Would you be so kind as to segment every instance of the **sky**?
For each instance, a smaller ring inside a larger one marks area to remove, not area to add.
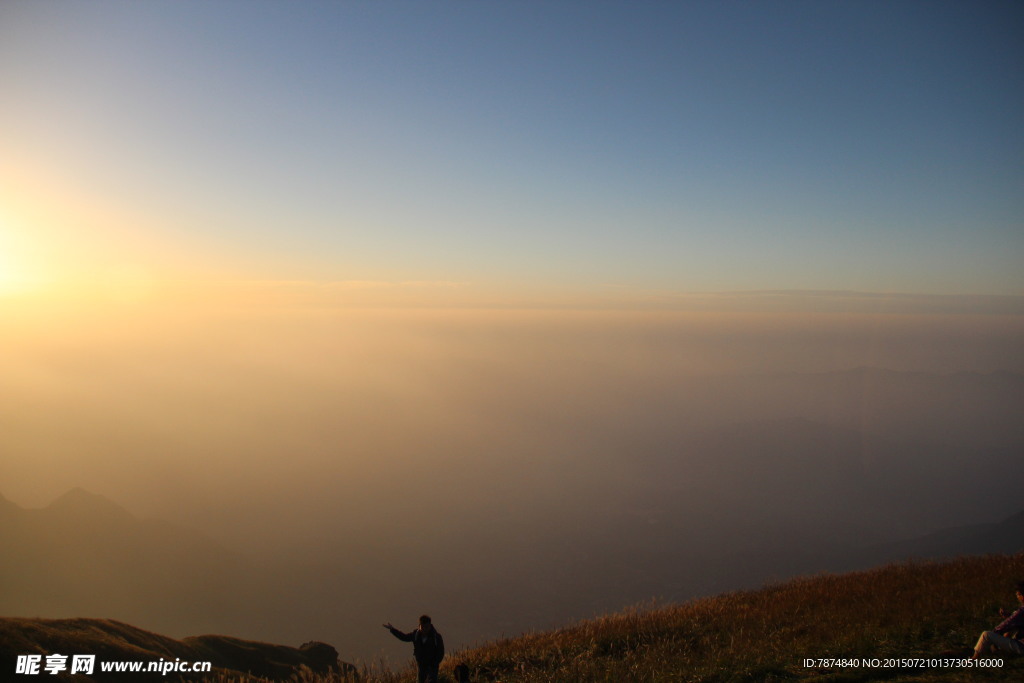
[[[383,647],[382,621],[425,612],[446,615],[451,646],[624,606],[672,590],[678,598],[739,587],[716,562],[761,543],[847,544],[892,540],[1017,513],[1024,353],[1024,4],[925,1],[603,2],[2,0],[0,15],[0,497],[36,509],[79,486],[144,517],[180,524],[281,570],[277,609],[258,601],[216,628],[239,637],[297,643],[316,638],[371,656]],[[176,637],[197,634],[196,623],[102,612]],[[829,479],[833,461],[865,473],[866,479]],[[682,574],[670,547],[702,549]],[[50,611],[23,603],[32,616],[79,615],[68,604]],[[403,579],[414,564],[429,601]],[[762,582],[760,563],[727,561]]]
[[[1018,3],[902,2],[471,3],[355,2],[12,2],[0,5],[0,292],[9,297],[36,291],[103,291],[131,299],[167,282],[332,286],[361,301],[500,305],[528,301],[640,302],[658,296],[729,291],[843,291],[951,295],[1024,295],[1024,125],[1024,12]]]

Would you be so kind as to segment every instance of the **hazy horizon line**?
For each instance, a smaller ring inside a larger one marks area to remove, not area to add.
[[[52,286],[0,295],[0,304],[17,305],[76,303],[121,304],[263,304],[273,307],[285,306],[354,309],[540,310],[708,312],[880,313],[899,314],[922,313],[1024,315],[1024,294],[940,293],[887,290],[767,288],[763,289],[683,290],[611,284],[584,286],[497,285],[448,280],[186,279],[152,279],[143,275],[131,278],[64,286]]]

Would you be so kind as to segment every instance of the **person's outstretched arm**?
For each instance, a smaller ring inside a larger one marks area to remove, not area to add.
[[[389,630],[393,636],[405,642],[409,642],[413,641],[415,635],[415,631],[407,634],[402,632],[398,630],[389,622],[382,625]]]

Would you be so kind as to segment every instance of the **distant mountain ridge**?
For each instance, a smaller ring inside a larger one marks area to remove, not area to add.
[[[16,513],[22,509],[19,506],[5,498],[1,493],[0,495],[0,515],[18,514]]]
[[[875,548],[885,559],[904,558],[946,559],[961,555],[977,555],[993,553],[1004,554],[1012,554],[1024,551],[1024,510],[997,522],[948,528],[940,530],[916,539],[881,545]]]
[[[248,580],[246,560],[196,531],[162,521],[141,519],[104,497],[76,487],[41,509],[24,509],[6,500],[0,500],[0,597],[0,615],[46,615],[51,617],[110,616],[171,631],[186,632],[191,629],[219,630],[236,624],[223,622],[224,615],[247,612],[244,588]]]
[[[103,496],[89,492],[79,487],[75,487],[53,501],[42,510],[48,514],[68,516],[82,515],[90,520],[101,517],[108,521],[116,521],[124,523],[129,523],[136,520],[136,517],[122,507],[111,501]]]

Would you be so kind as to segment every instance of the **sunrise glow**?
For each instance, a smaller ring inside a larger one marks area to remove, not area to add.
[[[981,553],[1021,552],[993,544],[1021,539],[1024,420],[1024,2],[1007,0],[896,2],[845,0],[590,0],[467,2],[456,0],[202,0],[0,0],[0,677],[115,647],[112,633],[99,649],[75,639],[86,632],[158,633],[213,653],[220,633],[233,654],[213,667],[259,665],[260,643],[283,644],[257,676],[321,681],[298,663],[356,662],[366,682],[456,679],[456,660],[470,663],[473,681],[819,680],[813,657],[902,658],[966,652],[1024,567],[1002,577],[959,572],[963,585],[914,580],[924,598],[878,585],[846,601],[830,589],[773,617],[750,589],[796,577],[862,570],[926,551]],[[608,639],[608,616],[643,606],[724,594],[732,606]],[[400,673],[414,652],[380,624],[405,628],[430,613],[448,648],[439,678],[425,668]],[[542,654],[470,655],[466,647],[600,617]],[[850,621],[866,595],[883,612],[862,635]],[[74,638],[40,641],[58,618],[78,619]],[[823,676],[908,676],[908,669],[844,672],[827,667]],[[146,636],[168,658],[172,641]]]

